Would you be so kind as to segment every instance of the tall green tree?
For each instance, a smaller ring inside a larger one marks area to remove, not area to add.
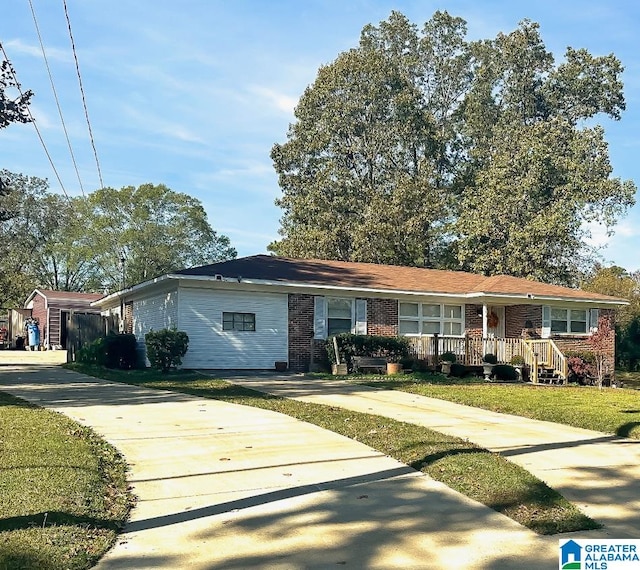
[[[28,294],[36,287],[58,290],[92,292],[115,291],[125,285],[130,285],[175,270],[194,265],[205,264],[236,257],[228,237],[214,232],[200,201],[185,194],[175,192],[162,185],[145,184],[137,188],[127,187],[120,189],[104,188],[85,197],[70,198],[49,192],[47,181],[2,170],[0,174],[7,182],[11,190],[6,196],[0,197],[0,208],[5,208],[10,215],[0,223],[0,307],[21,306]]]
[[[102,287],[112,290],[122,287],[122,277],[127,286],[185,267],[210,263],[235,257],[236,253],[228,237],[217,233],[210,225],[205,211],[200,201],[183,193],[175,192],[164,185],[144,184],[138,187],[129,186],[119,189],[103,188],[89,195],[83,213],[85,238],[81,240],[82,246],[93,253],[93,258],[101,273]],[[124,268],[120,263],[124,258]]]
[[[276,203],[284,209],[280,240],[269,247],[279,254],[414,265],[433,265],[438,261],[444,248],[447,223],[451,215],[452,201],[447,188],[456,148],[452,141],[452,118],[469,75],[464,39],[465,29],[463,21],[438,12],[427,28],[428,37],[421,37],[416,27],[396,12],[378,28],[369,25],[364,29],[359,47],[339,55],[335,62],[321,68],[314,84],[305,91],[296,109],[296,122],[291,125],[287,143],[274,145],[272,156],[284,195]]]
[[[467,172],[455,228],[457,259],[464,268],[487,274],[505,273],[551,282],[575,285],[582,269],[589,267],[595,259],[587,243],[588,234],[584,222],[598,221],[609,229],[634,201],[635,184],[613,178],[603,128],[578,125],[602,112],[617,120],[624,109],[620,63],[613,55],[595,58],[583,50],[567,49],[564,63],[554,67],[554,57],[545,49],[537,24],[525,20],[512,34],[499,34],[495,40],[476,43],[472,46],[476,78],[467,97],[461,123],[468,150]]]
[[[48,187],[47,181],[39,178],[12,173],[6,170],[0,170],[0,177],[4,180],[9,191],[0,198],[0,210],[5,212],[4,220],[0,220],[0,307],[8,307],[21,306],[27,295],[40,283],[33,271],[32,261],[47,235],[62,222],[56,211],[45,207]]]
[[[320,69],[316,80],[301,97],[285,143],[273,146],[272,156],[283,194],[276,202],[283,210],[279,239],[269,249],[281,255],[460,268],[489,274],[504,273],[567,284],[575,282],[577,260],[591,263],[584,221],[596,220],[610,227],[633,202],[634,183],[613,178],[603,131],[592,119],[602,113],[618,119],[624,109],[620,62],[612,55],[594,58],[585,50],[567,49],[564,62],[557,66],[540,37],[538,25],[526,20],[513,32],[488,40],[467,43],[465,21],[437,11],[421,30],[395,11],[387,21],[364,27],[359,45]]]

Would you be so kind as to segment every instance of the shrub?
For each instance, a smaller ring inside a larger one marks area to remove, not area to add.
[[[415,359],[414,362],[412,369],[415,372],[425,372],[429,369],[428,362],[426,359]]]
[[[492,374],[496,379],[504,381],[514,381],[518,380],[518,375],[516,369],[512,366],[508,364],[500,364],[494,366]]]
[[[76,356],[76,361],[81,363],[92,364],[99,366],[105,366],[107,358],[106,345],[106,341],[105,337],[101,337],[89,343],[86,344],[79,349]]]
[[[136,367],[137,363],[137,340],[134,334],[109,334],[105,339],[106,359],[105,366],[109,368],[131,369]]]
[[[521,366],[525,364],[525,360],[523,356],[519,355],[515,355],[510,359],[510,364],[516,366]]]
[[[455,362],[451,364],[450,371],[450,375],[454,377],[461,378],[466,374],[466,367],[462,364]]]
[[[105,337],[101,337],[83,346],[78,352],[76,359],[79,362],[112,368],[128,369],[135,368],[137,363],[137,353],[136,349],[137,341],[135,336],[131,334],[111,334]]]
[[[440,357],[441,362],[447,362],[454,363],[458,360],[457,359],[456,355],[452,352],[444,352]]]
[[[595,374],[595,368],[594,364],[595,360],[595,356],[592,352],[586,351],[569,351],[566,353],[568,369],[569,369],[567,381],[570,383],[577,383],[584,385],[588,383],[587,378]]]
[[[346,362],[349,371],[353,371],[352,358],[355,356],[359,356],[385,358],[388,362],[399,362],[409,357],[409,342],[407,338],[403,337],[391,337],[371,335],[357,335],[350,333],[343,333],[332,337],[328,338],[326,342],[326,347],[329,358],[332,364],[336,364],[335,352],[333,342],[333,338],[337,341],[341,362]]]
[[[145,343],[147,352],[147,356],[153,368],[166,372],[172,367],[179,366],[182,362],[182,358],[186,353],[188,349],[188,335],[184,332],[173,328],[156,331],[152,330],[145,334]]]
[[[483,362],[490,364],[497,364],[498,360],[496,355],[491,353],[488,353],[483,356]]]

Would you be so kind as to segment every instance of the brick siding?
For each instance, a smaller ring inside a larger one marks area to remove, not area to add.
[[[508,338],[540,338],[542,329],[542,305],[512,305],[505,308],[505,336]],[[525,328],[526,321],[531,321],[532,328]]]
[[[572,351],[583,352],[593,352],[588,339],[590,337],[583,336],[551,335],[551,337],[560,350],[564,353]],[[615,369],[615,334],[613,331],[607,339],[606,358],[606,363],[608,368],[608,372],[613,374]],[[600,309],[600,317],[609,317],[611,323],[611,327],[615,328],[615,314],[613,310],[609,309]]]
[[[288,298],[289,322],[289,369],[293,371],[308,371],[312,362],[315,367],[327,367],[328,361],[324,340],[314,339],[314,296],[307,294],[290,294]],[[542,305],[506,305],[505,310],[505,337],[510,338],[540,338],[542,329]],[[398,336],[398,301],[393,299],[369,298],[367,302],[367,334],[373,335],[390,336]],[[465,333],[471,337],[482,337],[482,313],[482,305],[466,304],[465,309]],[[552,335],[552,339],[562,351],[590,351],[587,336]],[[615,349],[615,340],[612,334],[607,360],[613,371]],[[601,310],[600,315],[609,315],[613,320],[613,310]],[[526,321],[531,321],[532,329],[524,328]]]
[[[482,337],[483,330],[482,315],[482,305],[465,304],[465,331],[467,336],[472,337]]]
[[[367,334],[371,335],[390,336],[398,336],[398,301],[394,299],[388,299],[372,298],[367,300]]]
[[[289,362],[288,365],[290,370],[301,372],[309,370],[311,359],[311,350],[314,333],[314,296],[307,294],[289,294],[288,299],[288,332],[289,336],[288,347]]]

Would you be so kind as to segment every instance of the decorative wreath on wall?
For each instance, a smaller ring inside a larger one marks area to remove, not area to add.
[[[487,324],[489,328],[493,328],[497,327],[499,323],[499,319],[497,315],[493,312],[491,312],[487,317]]]

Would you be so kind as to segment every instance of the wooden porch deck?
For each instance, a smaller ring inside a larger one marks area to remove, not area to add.
[[[467,366],[481,366],[485,354],[491,353],[496,355],[499,363],[509,363],[514,356],[518,355],[523,357],[525,364],[529,366],[535,382],[539,368],[545,368],[551,370],[565,382],[568,375],[568,368],[567,359],[554,342],[550,339],[543,339],[527,340],[515,338],[450,337],[435,335],[427,335],[410,338],[411,352],[418,359],[425,360],[432,365],[439,365],[440,355],[446,352],[451,352],[456,355],[458,362]]]

